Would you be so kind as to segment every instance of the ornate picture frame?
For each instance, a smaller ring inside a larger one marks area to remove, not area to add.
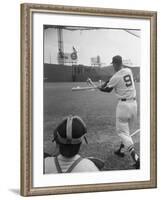
[[[21,195],[26,196],[38,195],[61,194],[71,193],[94,192],[104,191],[121,190],[131,189],[152,188],[157,187],[157,13],[153,11],[129,10],[125,10],[106,8],[81,7],[54,5],[36,4],[24,3],[26,4],[21,4]],[[33,43],[34,39],[33,34],[33,16],[35,13],[52,15],[57,15],[58,19],[61,15],[65,16],[68,15],[74,17],[80,16],[94,18],[102,17],[103,18],[114,18],[123,20],[128,19],[144,20],[150,24],[150,36],[149,40],[150,50],[149,58],[150,70],[150,97],[149,101],[150,111],[150,127],[149,131],[150,133],[149,137],[150,141],[149,152],[149,179],[137,181],[121,181],[105,183],[105,182],[86,184],[69,184],[49,186],[34,186],[33,181],[34,176],[33,167],[35,163],[33,152],[33,147],[35,143],[34,136],[34,122],[33,111],[34,113],[33,99],[36,91],[33,88],[34,79],[37,74],[33,73],[34,64]]]

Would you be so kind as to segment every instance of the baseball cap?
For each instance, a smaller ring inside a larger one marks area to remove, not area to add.
[[[54,137],[53,142],[55,141],[62,144],[80,144],[84,138],[87,143],[85,136],[87,132],[87,129],[85,124],[83,120],[78,116],[74,116],[70,115],[71,116],[66,117],[56,128],[54,131]]]
[[[120,64],[122,64],[122,57],[119,55],[117,55],[112,58],[112,63],[111,64],[115,63]]]

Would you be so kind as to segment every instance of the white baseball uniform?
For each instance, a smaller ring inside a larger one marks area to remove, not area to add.
[[[73,173],[76,172],[94,172],[99,171],[98,169],[93,162],[88,159],[84,158],[82,158],[80,162],[76,165],[74,167],[71,172]],[[64,173],[68,171],[68,170],[74,163],[76,161],[80,158],[80,154],[79,156],[78,154],[71,158],[67,158],[61,155],[58,156],[57,159],[62,172]],[[45,174],[54,173],[58,173],[57,165],[56,165],[55,161],[55,157],[48,157],[46,158],[45,159]]]
[[[116,110],[116,130],[118,135],[120,136],[125,147],[127,149],[133,145],[133,141],[130,135],[130,130],[134,124],[135,121],[137,116],[137,110],[136,93],[135,85],[134,83],[132,71],[128,68],[122,68],[122,69],[115,73],[112,77],[107,85],[107,87],[111,88],[115,88],[114,89],[119,101]]]

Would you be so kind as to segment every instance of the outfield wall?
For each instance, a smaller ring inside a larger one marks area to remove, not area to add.
[[[113,68],[114,67],[108,66],[110,67],[105,67],[99,68],[101,67],[95,67],[80,65],[74,65],[70,66],[66,65],[48,64],[44,64],[44,80],[47,82],[82,82],[86,81],[89,76],[93,81],[96,81],[101,80],[105,81],[109,79],[113,74],[114,73]],[[131,68],[133,72],[135,81],[136,80],[140,80],[140,68],[138,67],[134,67],[136,68]]]
[[[68,66],[48,64],[44,64],[44,77],[47,82],[71,82],[72,80],[72,66]]]

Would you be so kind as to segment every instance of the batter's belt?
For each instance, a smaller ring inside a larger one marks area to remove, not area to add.
[[[123,101],[127,101],[136,100],[136,98],[121,98],[118,100]]]

